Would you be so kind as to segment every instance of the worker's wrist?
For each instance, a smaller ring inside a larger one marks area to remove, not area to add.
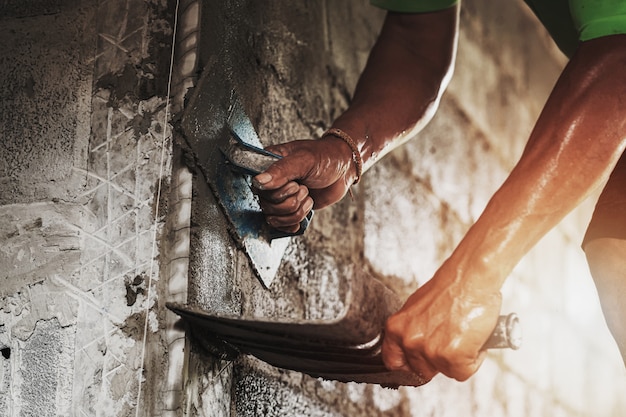
[[[342,153],[342,160],[346,161],[348,165],[345,171],[346,180],[346,184],[355,184],[360,181],[363,171],[363,163],[357,143],[348,133],[338,128],[331,128],[323,134],[321,139],[333,144],[333,148]],[[345,153],[347,149],[350,153]]]

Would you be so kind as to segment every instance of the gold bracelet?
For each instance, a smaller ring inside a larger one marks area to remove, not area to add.
[[[356,178],[353,184],[357,184],[360,180],[362,173],[363,164],[361,156],[358,147],[352,138],[345,132],[338,128],[331,128],[324,133],[321,137],[322,138],[329,136],[334,136],[341,139],[348,144],[351,149],[352,153],[352,159],[355,163],[357,174]]]

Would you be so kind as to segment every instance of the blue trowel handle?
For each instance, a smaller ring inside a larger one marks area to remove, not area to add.
[[[259,147],[243,142],[235,132],[231,131],[233,138],[230,139],[227,146],[222,149],[223,154],[235,170],[247,175],[255,176],[266,170],[272,164],[283,157]],[[283,232],[275,229],[270,231],[270,236],[272,239],[303,234],[308,227],[313,215],[313,211],[310,211],[307,215],[300,223],[300,227],[298,231],[294,233]]]

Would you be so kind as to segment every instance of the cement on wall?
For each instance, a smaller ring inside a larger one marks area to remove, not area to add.
[[[65,0],[45,2],[36,0],[24,2],[5,1],[0,4],[0,71],[5,87],[0,94],[0,205],[0,246],[0,341],[3,354],[0,378],[0,416],[160,415],[170,407],[166,349],[175,347],[165,333],[165,294],[171,293],[166,281],[159,281],[161,257],[157,259],[168,201],[178,204],[179,200],[169,196],[171,149],[167,96],[174,17],[172,5],[157,1],[115,1]]]
[[[0,204],[11,204],[67,197],[67,189],[79,189],[85,180],[74,174],[72,167],[85,168],[85,155],[89,130],[89,107],[92,78],[90,64],[83,58],[92,54],[96,38],[94,26],[86,24],[92,17],[94,1],[66,1],[49,3],[37,2],[31,9],[26,2],[10,2],[2,4],[6,13],[1,13],[0,37],[2,44],[0,58],[0,74],[6,85],[0,93],[0,135],[3,139],[0,144]]]

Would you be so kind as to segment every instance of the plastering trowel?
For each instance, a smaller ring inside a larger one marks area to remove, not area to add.
[[[228,127],[231,134],[228,143],[220,148],[224,156],[233,170],[245,175],[252,177],[266,170],[271,165],[282,157],[263,148],[256,132],[250,120],[243,109],[241,103],[233,93],[232,103],[229,110]],[[250,227],[264,231],[257,233],[259,237],[264,237],[270,241],[277,239],[304,234],[313,216],[313,210],[300,222],[300,229],[293,233],[287,233],[270,227],[256,215],[236,222],[235,223],[251,222]],[[238,214],[246,212],[244,210],[240,210]],[[230,204],[238,204],[237,201]],[[224,196],[228,198],[232,195]]]
[[[231,234],[247,255],[254,270],[265,287],[271,286],[291,237],[303,233],[311,220],[312,212],[301,222],[299,231],[291,234],[275,230],[266,223],[257,198],[252,189],[251,177],[263,171],[281,157],[265,150],[240,98],[221,65],[215,64],[206,69],[191,95],[180,120],[179,127],[193,153],[195,161],[216,197],[217,201],[229,223]]]
[[[380,282],[364,273],[355,270],[347,279],[348,290],[341,313],[334,318],[326,320],[273,320],[258,318],[246,318],[211,314],[193,307],[177,304],[168,304],[169,308],[182,317],[188,326],[192,338],[210,352],[227,359],[233,359],[239,354],[250,354],[276,367],[298,371],[312,376],[336,381],[379,384],[386,387],[418,386],[428,382],[415,374],[403,371],[388,371],[383,364],[381,352],[384,325],[388,317],[400,308],[401,302],[393,292]],[[519,348],[521,341],[521,330],[516,314],[502,316],[484,348]]]

